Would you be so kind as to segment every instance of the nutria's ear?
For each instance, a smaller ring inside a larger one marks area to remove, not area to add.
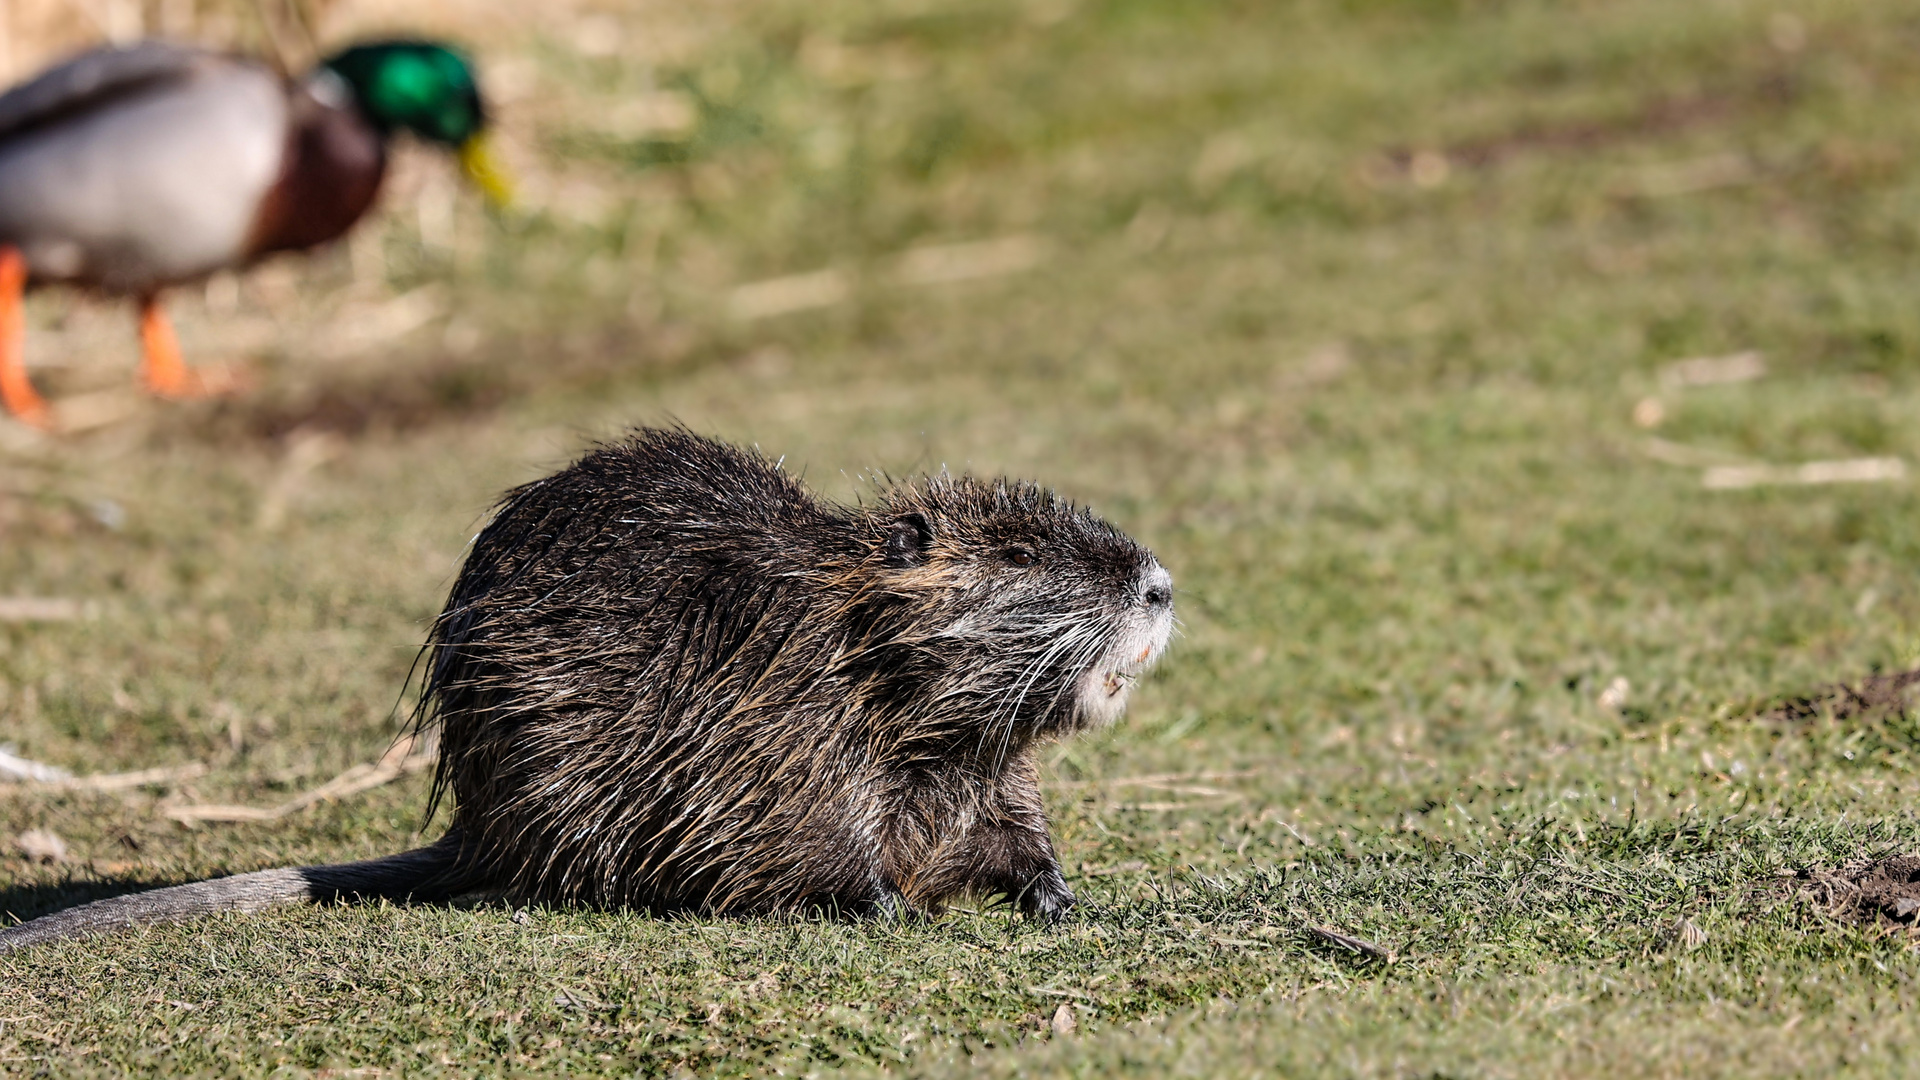
[[[933,539],[932,531],[926,518],[917,511],[899,516],[892,522],[884,547],[884,563],[890,567],[901,568],[917,566],[923,563]]]

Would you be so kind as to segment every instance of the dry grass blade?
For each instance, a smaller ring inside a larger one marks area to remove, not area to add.
[[[1666,165],[1641,168],[1623,193],[1646,198],[1662,198],[1693,194],[1756,182],[1760,175],[1750,161],[1738,154],[1725,153]]]
[[[834,268],[739,285],[729,294],[728,311],[737,320],[748,321],[833,306],[848,300],[852,291],[851,283],[845,274]]]
[[[1390,964],[1396,961],[1396,953],[1375,943],[1325,927],[1310,924],[1306,929],[1316,938],[1326,943]]]
[[[1184,801],[1175,801],[1171,800],[1113,804],[1113,809],[1123,811],[1148,812],[1165,812],[1212,806],[1225,802],[1233,802],[1243,800],[1245,796],[1235,793],[1221,793],[1217,796]]]
[[[197,762],[176,766],[164,766],[125,772],[74,776],[63,769],[28,760],[0,751],[0,793],[10,789],[16,793],[74,791],[103,792],[128,790],[151,785],[168,785],[202,776],[210,770],[206,764]]]
[[[85,612],[80,601],[68,598],[15,596],[11,597],[0,597],[0,622],[25,622],[72,621],[81,618]]]
[[[231,823],[247,821],[272,821],[284,815],[282,808],[257,808],[231,804],[195,804],[165,808],[163,812],[166,816],[182,823],[216,822],[221,823]]]
[[[1765,375],[1766,369],[1763,355],[1756,350],[1747,350],[1727,355],[1695,357],[1674,362],[1663,368],[1659,375],[1661,383],[1670,389],[1689,387],[1729,384],[1757,380]]]
[[[1814,486],[1846,483],[1897,482],[1905,479],[1907,471],[1903,460],[1894,456],[1809,462],[1796,466],[1749,465],[1727,465],[1708,468],[1702,476],[1703,486],[1710,490],[1733,490],[1772,485]]]
[[[937,285],[1012,274],[1030,269],[1045,261],[1049,251],[1045,241],[1035,236],[1015,235],[996,239],[916,248],[905,253],[899,259],[896,275],[904,285]]]
[[[19,757],[5,750],[0,750],[0,781],[18,782],[23,781],[47,783],[64,781],[71,778],[71,773],[61,768]]]
[[[273,807],[262,808],[231,804],[189,804],[166,807],[163,812],[166,816],[184,823],[207,823],[275,820],[320,802],[339,799],[384,785],[407,775],[432,767],[437,756],[431,747],[415,753],[416,739],[410,736],[397,742],[379,762],[354,766],[329,781]]]
[[[1149,870],[1149,864],[1143,860],[1129,860],[1119,864],[1105,867],[1094,867],[1084,861],[1080,864],[1079,871],[1082,876],[1092,878],[1134,873],[1141,873]]]
[[[1203,785],[1166,783],[1138,785],[1154,791],[1162,791],[1170,794],[1198,796],[1209,799],[1237,799],[1245,797],[1239,793]]]
[[[96,791],[117,791],[158,784],[169,784],[200,777],[210,770],[206,764],[196,762],[178,766],[159,767],[118,773],[98,774],[40,782],[34,786],[45,789]]]
[[[1136,776],[1074,781],[1058,781],[1051,786],[1063,788],[1138,786],[1152,788],[1163,788],[1167,785],[1199,782],[1244,779],[1260,775],[1266,770],[1258,769],[1240,769],[1242,770],[1152,774]]]

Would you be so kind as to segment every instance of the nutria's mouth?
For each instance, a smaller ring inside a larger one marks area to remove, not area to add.
[[[1138,653],[1129,660],[1109,669],[1102,675],[1101,685],[1109,699],[1121,695],[1135,683],[1151,664],[1156,652],[1154,644],[1148,643],[1141,648]]]
[[[1125,710],[1130,690],[1151,669],[1165,647],[1172,628],[1171,608],[1163,602],[1150,611],[1133,610],[1119,623],[1101,656],[1081,672],[1076,681],[1079,725],[1089,727],[1114,722]]]
[[[1078,726],[1092,727],[1112,723],[1124,712],[1132,688],[1146,669],[1146,665],[1114,664],[1110,661],[1087,668],[1079,679]]]

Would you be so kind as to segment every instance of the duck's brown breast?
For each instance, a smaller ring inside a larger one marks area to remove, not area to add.
[[[351,107],[335,107],[318,101],[303,89],[294,90],[286,151],[280,174],[262,202],[249,235],[248,260],[279,251],[304,249],[339,238],[368,210],[378,192],[385,170],[385,146],[381,134]]]

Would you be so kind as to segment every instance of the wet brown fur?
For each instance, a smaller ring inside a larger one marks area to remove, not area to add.
[[[1168,608],[1170,594],[1141,598],[1153,556],[1110,526],[1029,484],[942,477],[889,490],[871,507],[826,506],[766,459],[678,431],[648,431],[510,495],[475,547],[433,634],[426,714],[442,725],[437,791],[453,795],[462,872],[529,896],[674,910],[789,912],[820,906],[937,911],[958,892],[1006,893],[1031,910],[1057,916],[1071,901],[1049,840],[1030,746],[1081,726],[1074,680],[1108,653],[1124,622]]]
[[[1032,747],[1118,715],[1129,684],[1155,660],[1172,626],[1171,580],[1145,549],[1097,518],[1030,484],[940,476],[887,489],[871,506],[826,505],[766,458],[676,430],[649,430],[591,453],[567,470],[511,492],[476,541],[430,638],[420,723],[440,727],[435,799],[452,797],[452,826],[439,841],[414,851],[358,863],[261,871],[98,901],[0,931],[0,952],[120,926],[294,902],[376,897],[433,899],[482,890],[526,899],[716,913],[934,914],[959,893],[1006,896],[1035,918],[1059,919],[1074,903],[1051,846]]]

